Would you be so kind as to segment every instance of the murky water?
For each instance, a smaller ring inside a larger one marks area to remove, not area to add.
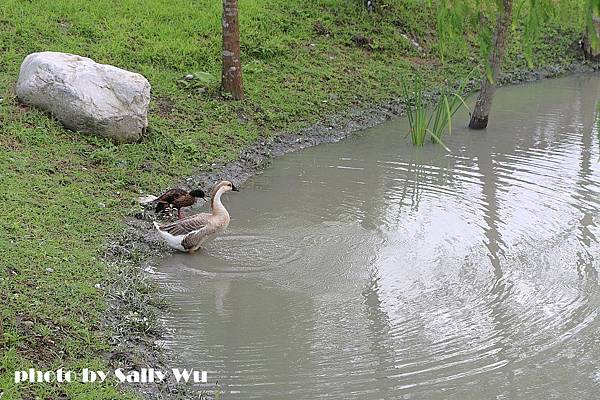
[[[407,143],[405,120],[392,121],[337,144],[320,146],[278,159],[265,172],[246,183],[239,194],[227,194],[225,202],[233,217],[228,232],[196,256],[174,255],[161,260],[157,275],[174,308],[167,322],[175,331],[168,344],[189,365],[209,370],[209,379],[223,385],[226,399],[600,399],[599,243],[600,169],[596,117],[600,77],[586,75],[502,89],[497,92],[491,125],[485,133],[458,129],[446,140],[452,154],[430,145],[418,150]],[[467,117],[458,117],[454,125],[466,125]]]

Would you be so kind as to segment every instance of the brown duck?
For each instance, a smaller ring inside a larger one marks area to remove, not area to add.
[[[169,190],[156,199],[157,204],[155,210],[156,213],[162,212],[168,207],[172,207],[178,209],[178,218],[180,219],[183,217],[182,208],[191,206],[196,203],[197,198],[204,198],[205,194],[203,190],[199,189],[190,191],[189,192],[183,189],[177,188]]]

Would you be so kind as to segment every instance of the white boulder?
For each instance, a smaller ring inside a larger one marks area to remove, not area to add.
[[[38,107],[51,113],[69,129],[109,138],[119,142],[131,142],[140,139],[148,125],[147,115],[150,98],[150,85],[146,78],[141,75],[109,65],[99,64],[88,58],[70,54],[54,52],[42,52],[29,54],[22,63],[16,89],[17,96],[22,103]]]

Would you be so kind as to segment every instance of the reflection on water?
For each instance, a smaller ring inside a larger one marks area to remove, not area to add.
[[[393,121],[337,144],[319,146],[275,161],[269,169],[247,182],[240,193],[225,198],[233,218],[228,232],[196,256],[171,255],[159,261],[158,278],[175,308],[166,322],[174,331],[167,344],[188,365],[210,370],[209,377],[224,385],[226,399],[310,399],[325,397],[339,399],[483,399],[597,398],[600,392],[600,292],[598,286],[600,167],[595,115],[600,79],[595,76],[580,76],[498,90],[491,127],[485,132],[456,131],[445,141],[453,151],[450,155],[434,145],[419,149],[407,145],[405,120]]]

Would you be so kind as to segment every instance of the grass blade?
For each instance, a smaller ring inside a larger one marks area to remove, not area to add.
[[[451,152],[449,148],[443,143],[443,141],[432,132],[430,130],[429,134],[436,138],[437,143],[439,143],[446,151]]]

